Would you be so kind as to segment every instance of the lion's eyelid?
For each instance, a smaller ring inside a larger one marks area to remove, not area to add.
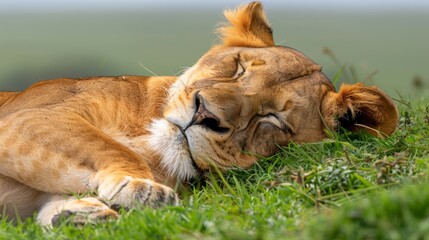
[[[273,117],[279,122],[280,126],[277,125],[271,122],[269,122],[275,125],[279,128],[286,132],[290,132],[288,133],[293,134],[295,133],[295,131],[291,125],[287,123],[287,122],[283,120],[275,113],[270,112],[262,115],[257,115],[264,118],[268,118]]]
[[[236,72],[233,78],[238,78],[242,76],[246,71],[246,70],[243,65],[242,66],[240,59],[238,58],[240,57],[236,58],[237,68]]]

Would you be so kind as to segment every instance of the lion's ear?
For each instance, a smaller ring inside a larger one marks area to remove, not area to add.
[[[253,2],[233,10],[226,10],[224,13],[230,24],[219,28],[218,31],[222,36],[223,44],[226,46],[258,47],[274,46],[274,42],[271,28],[270,28],[261,4],[260,2]]]
[[[326,124],[331,128],[335,129],[341,127],[354,132],[363,130],[373,135],[378,136],[389,135],[393,133],[396,128],[399,118],[397,109],[391,99],[381,91],[375,87],[369,87],[359,83],[352,85],[342,85],[338,93],[334,92],[328,92],[324,98],[322,105],[322,113]]]

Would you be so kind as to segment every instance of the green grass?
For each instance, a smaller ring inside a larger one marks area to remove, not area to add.
[[[429,170],[429,101],[408,107],[403,104],[398,131],[386,139],[379,139],[364,134],[334,133],[332,139],[319,143],[301,145],[291,144],[274,156],[260,160],[257,165],[246,171],[237,169],[222,175],[215,173],[208,175],[205,182],[196,183],[188,192],[182,193],[182,206],[157,209],[145,208],[124,212],[119,220],[111,222],[81,227],[75,227],[65,224],[51,230],[42,229],[31,218],[14,226],[5,220],[0,222],[0,239],[405,239],[424,239],[429,232],[429,185],[427,181]]]
[[[426,183],[415,186],[408,186],[403,189],[393,192],[385,191],[375,194],[371,194],[369,198],[363,199],[356,203],[346,204],[333,214],[326,214],[314,221],[305,231],[300,233],[298,238],[305,239],[428,239],[429,233],[429,184]]]

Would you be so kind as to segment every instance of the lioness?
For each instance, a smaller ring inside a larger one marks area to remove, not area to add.
[[[75,223],[117,216],[116,207],[132,208],[139,205],[155,207],[178,203],[178,197],[172,188],[193,178],[215,166],[223,171],[233,167],[247,168],[257,160],[257,156],[267,156],[276,152],[279,145],[286,145],[291,141],[301,143],[319,141],[327,137],[326,129],[334,130],[343,127],[352,131],[364,130],[374,135],[389,135],[395,130],[399,115],[392,101],[380,90],[360,84],[342,86],[337,93],[332,84],[321,71],[321,67],[298,51],[290,48],[275,45],[272,34],[259,1],[231,10],[224,11],[229,24],[219,28],[221,43],[213,47],[193,66],[178,77],[144,77],[140,76],[98,77],[82,79],[59,79],[40,82],[21,92],[0,92],[0,204],[3,214],[10,218],[30,216],[37,211],[37,220],[44,225],[56,224],[65,214]],[[77,198],[75,193],[93,193],[92,197]]]

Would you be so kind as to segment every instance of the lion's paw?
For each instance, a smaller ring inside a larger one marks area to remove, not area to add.
[[[90,197],[78,199],[74,198],[64,199],[59,198],[57,199],[53,199],[43,206],[37,217],[39,223],[46,226],[51,226],[49,225],[57,226],[64,223],[75,225],[84,225],[90,223],[97,223],[106,221],[110,219],[116,219],[119,215],[105,204],[96,198]]]
[[[90,210],[86,209],[83,211],[76,211],[64,210],[53,217],[51,221],[53,226],[58,226],[64,223],[73,225],[78,226],[82,226],[88,224],[92,224],[104,222],[109,220],[118,219],[118,214],[114,210],[108,209],[102,210],[98,209],[94,209]]]
[[[157,207],[171,205],[176,206],[179,202],[178,197],[174,190],[164,185],[160,184],[148,179],[143,179],[126,177],[118,183],[109,185],[105,183],[101,185],[98,191],[100,196],[114,208],[122,207],[127,208],[133,208],[144,205],[156,208]]]

